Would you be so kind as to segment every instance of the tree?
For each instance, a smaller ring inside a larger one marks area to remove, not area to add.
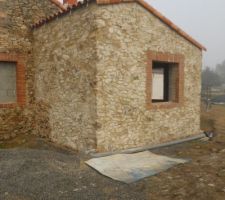
[[[213,70],[208,67],[206,67],[202,72],[202,88],[205,89],[213,87],[220,86],[222,82],[221,81],[221,77]]]
[[[212,95],[211,92],[211,88],[213,87],[220,86],[221,84],[221,77],[213,70],[208,67],[206,67],[202,72],[202,97],[205,102],[207,112],[209,110],[211,103],[210,98],[211,100]]]
[[[225,83],[225,59],[222,63],[217,65],[216,68],[215,72],[221,77],[221,82],[224,83]]]

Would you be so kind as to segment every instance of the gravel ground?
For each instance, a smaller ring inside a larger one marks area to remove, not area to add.
[[[187,164],[177,166],[156,176],[150,177],[136,183],[127,185],[110,179],[101,175],[84,164],[87,157],[74,152],[56,147],[52,144],[38,138],[33,148],[24,147],[9,149],[0,149],[0,200],[127,200],[125,199],[134,200],[196,200],[225,200],[225,137],[222,135],[217,137],[214,141],[197,141],[162,149],[156,150],[153,152],[174,157],[191,158],[191,162]]]
[[[190,158],[191,162],[183,165],[179,165],[159,174],[129,185],[118,182],[101,175],[83,163],[89,157],[67,149],[59,147],[43,139],[35,138],[24,138],[5,144],[0,144],[0,200],[127,200],[225,200],[225,134],[219,134],[211,141],[197,141],[160,149],[152,152],[179,158]]]
[[[136,190],[132,190],[135,185],[127,185],[114,181],[102,176],[95,171],[84,164],[83,160],[80,159],[81,155],[65,151],[49,146],[49,149],[46,149],[46,144],[44,144],[45,148],[40,147],[40,149],[25,149],[21,148],[11,149],[4,149],[0,150],[0,199],[5,200],[78,200],[82,199],[86,200],[125,199],[133,200],[140,199],[145,199],[145,195],[140,193]]]
[[[218,132],[217,136],[211,141],[197,141],[160,149],[154,151],[154,153],[180,158],[189,158],[192,162],[182,165],[176,166],[155,176],[150,177],[129,185],[118,182],[101,175],[83,163],[88,157],[64,148],[58,147],[45,140],[29,136],[22,136],[6,143],[0,143],[0,200],[127,200],[225,200],[225,114],[225,107],[214,106],[209,112],[202,111],[202,129],[209,130],[213,129]]]

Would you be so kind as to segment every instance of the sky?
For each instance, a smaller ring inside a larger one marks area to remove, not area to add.
[[[225,0],[144,0],[146,1],[181,28],[204,46],[207,48],[207,52],[204,52],[203,61],[203,66],[208,66],[212,68],[218,64],[225,60]],[[58,0],[62,2],[64,0]]]
[[[204,46],[207,48],[207,52],[204,52],[203,61],[203,66],[215,67],[219,63],[225,60],[225,0],[145,0],[151,5],[172,21]]]

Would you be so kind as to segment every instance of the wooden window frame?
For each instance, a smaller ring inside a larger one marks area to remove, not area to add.
[[[23,55],[19,54],[1,53],[0,54],[0,61],[7,62],[15,62],[16,64],[16,85],[17,97],[17,101],[14,103],[1,103],[0,101],[0,108],[13,108],[19,106],[24,106],[26,103],[26,91],[25,72],[25,66],[24,62],[25,58]]]
[[[153,99],[152,97],[152,102],[155,103],[164,102],[168,102],[169,98],[169,71],[168,66],[164,66],[166,65],[162,66],[156,66],[155,68],[156,70],[158,68],[163,69],[164,73],[163,78],[164,76],[164,80],[163,93],[164,93],[163,95],[163,99],[161,100],[157,99]],[[154,63],[155,63],[157,62],[153,61],[152,70],[152,74],[154,74]],[[158,62],[156,63],[160,63],[162,62]],[[163,64],[165,64],[164,62]]]
[[[146,101],[147,109],[165,109],[178,107],[183,105],[184,101],[184,61],[185,59],[183,55],[179,54],[173,54],[158,52],[152,51],[148,51],[147,54],[147,58],[148,58],[147,62],[146,73]],[[155,62],[176,63],[178,66],[178,73],[176,79],[176,101],[162,102],[152,102],[152,74],[153,62]]]

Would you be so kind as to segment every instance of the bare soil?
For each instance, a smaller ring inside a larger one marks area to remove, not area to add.
[[[214,106],[207,113],[202,106],[202,130],[212,130],[216,132],[216,136],[212,141],[200,140],[157,150],[153,152],[174,157],[188,158],[192,160],[189,163],[177,166],[157,175],[129,185],[112,180],[99,174],[95,171],[84,164],[84,160],[89,158],[74,151],[68,149],[59,147],[45,140],[37,138],[33,136],[21,136],[11,141],[0,144],[0,184],[0,200],[49,200],[47,199],[55,200],[59,199],[62,200],[81,200],[85,199],[90,200],[124,200],[122,199],[136,200],[225,200],[225,107],[221,106]]]

